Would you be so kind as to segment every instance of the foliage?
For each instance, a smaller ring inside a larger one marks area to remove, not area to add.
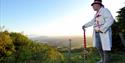
[[[57,63],[55,62],[59,63],[63,62],[63,55],[59,52],[58,51],[56,48],[49,46],[46,44],[36,43],[32,43],[35,45],[32,45],[32,49],[31,49],[33,56],[32,57],[32,61],[38,61],[40,63]]]
[[[124,7],[120,9],[121,10],[117,12],[118,14],[117,18],[118,22],[117,24],[120,26],[118,26],[119,32],[125,33],[125,7]]]
[[[44,44],[30,40],[29,38],[24,35],[20,33],[10,32],[12,33],[10,33],[6,31],[2,32],[0,32],[0,55],[1,53],[0,59],[0,63],[62,63],[64,59],[63,55],[55,48],[51,46],[49,46],[46,44]]]
[[[29,41],[30,43],[30,40],[25,36],[20,33],[16,33],[12,32],[11,34],[10,32],[10,35],[12,39],[15,46],[23,46],[28,44]]]
[[[124,7],[120,9],[121,10],[117,12],[118,14],[117,18],[117,22],[116,22],[112,25],[113,37],[113,42],[112,40],[113,44],[113,50],[117,50],[115,51],[119,50],[124,51],[125,49],[125,48],[122,43],[120,38],[119,33],[122,33],[123,35],[124,40],[125,38],[125,25],[124,27],[125,23],[125,7]]]
[[[14,46],[14,45],[11,38],[7,32],[0,32],[0,57],[5,57],[10,55],[15,51]]]

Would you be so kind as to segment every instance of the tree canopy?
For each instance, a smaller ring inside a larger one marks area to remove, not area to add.
[[[113,37],[113,49],[124,51],[125,49],[125,45],[124,47],[125,43],[125,7],[121,8],[117,13],[118,13],[118,16],[116,16],[117,20],[118,21],[114,23],[112,27]]]

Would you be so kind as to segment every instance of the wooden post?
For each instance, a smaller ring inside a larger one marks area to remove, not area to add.
[[[68,52],[68,63],[71,63],[71,39],[69,39],[69,43]]]

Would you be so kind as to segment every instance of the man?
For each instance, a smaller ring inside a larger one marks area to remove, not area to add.
[[[93,46],[96,47],[99,52],[100,56],[101,56],[101,60],[96,63],[108,63],[109,61],[109,57],[108,52],[111,51],[112,43],[112,36],[111,25],[113,24],[114,20],[109,10],[103,7],[105,6],[102,4],[102,0],[94,0],[94,1],[91,5],[93,8],[95,12],[96,10],[96,13],[93,19],[89,22],[82,26],[82,29],[84,29],[88,27],[93,25]]]

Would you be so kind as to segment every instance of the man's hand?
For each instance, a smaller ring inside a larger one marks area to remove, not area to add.
[[[104,33],[103,32],[99,30],[100,33]]]
[[[98,27],[95,27],[95,31],[97,32],[104,33],[101,31],[100,30]]]
[[[100,31],[98,27],[95,27],[95,31],[98,32]]]

